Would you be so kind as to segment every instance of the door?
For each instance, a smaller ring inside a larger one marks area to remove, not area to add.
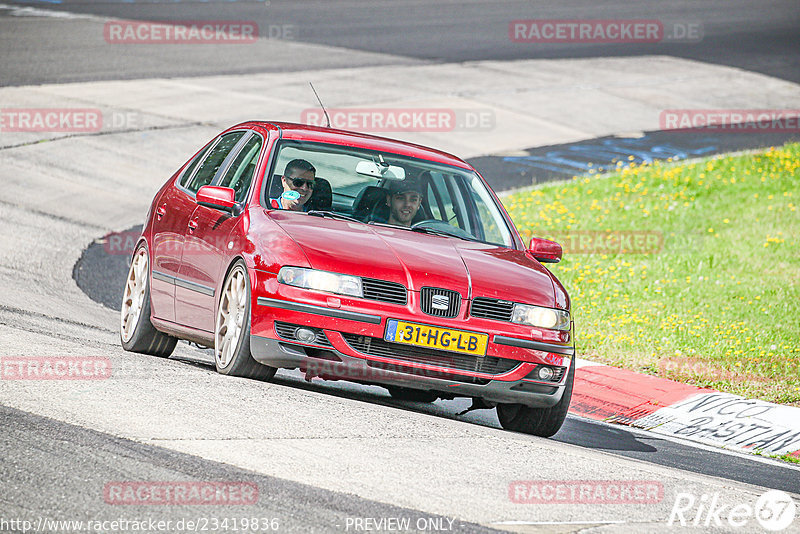
[[[199,152],[185,168],[181,176],[166,188],[155,206],[155,211],[152,215],[152,233],[151,254],[152,260],[151,271],[152,275],[150,293],[152,313],[154,317],[171,322],[175,322],[175,288],[174,281],[178,274],[182,258],[185,236],[185,229],[196,205],[193,198],[183,189],[183,185],[191,179],[197,166],[214,143],[212,142]]]
[[[176,288],[176,319],[180,324],[212,333],[214,329],[216,299],[216,288],[224,274],[231,253],[230,236],[240,219],[226,212],[203,206],[196,205],[185,230],[185,245]],[[224,161],[215,170],[216,177],[211,184],[234,189],[237,203],[245,203],[264,142],[260,135],[248,132],[229,152]]]

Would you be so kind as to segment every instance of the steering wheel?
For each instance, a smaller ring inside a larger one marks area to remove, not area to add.
[[[410,228],[416,228],[424,226],[430,224],[431,226],[435,226],[437,222],[438,223],[443,224],[447,224],[437,219],[425,219],[423,220],[418,222],[411,225]],[[446,225],[449,226],[451,225]]]

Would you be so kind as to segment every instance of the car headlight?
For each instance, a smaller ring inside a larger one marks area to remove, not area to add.
[[[569,312],[562,310],[522,304],[518,303],[514,305],[512,316],[512,322],[542,328],[567,331],[570,329],[570,317]]]
[[[295,267],[282,267],[279,272],[277,278],[278,282],[284,284],[302,288],[329,292],[339,294],[359,297],[363,297],[362,283],[359,277],[318,270]]]

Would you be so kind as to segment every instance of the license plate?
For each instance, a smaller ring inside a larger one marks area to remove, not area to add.
[[[472,355],[485,356],[488,343],[488,335],[473,332],[442,328],[421,324],[401,321],[393,319],[388,319],[386,332],[384,337],[386,341]]]

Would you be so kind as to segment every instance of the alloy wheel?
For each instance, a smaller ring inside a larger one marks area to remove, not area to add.
[[[237,266],[229,276],[224,287],[217,314],[215,338],[215,357],[219,368],[226,368],[235,357],[242,333],[247,309],[248,291],[247,282],[245,278],[246,274],[241,267]]]
[[[128,342],[132,337],[141,317],[145,299],[148,273],[148,257],[146,249],[142,247],[137,252],[133,258],[126,283],[120,315],[121,321],[120,327],[121,337],[124,342]]]

